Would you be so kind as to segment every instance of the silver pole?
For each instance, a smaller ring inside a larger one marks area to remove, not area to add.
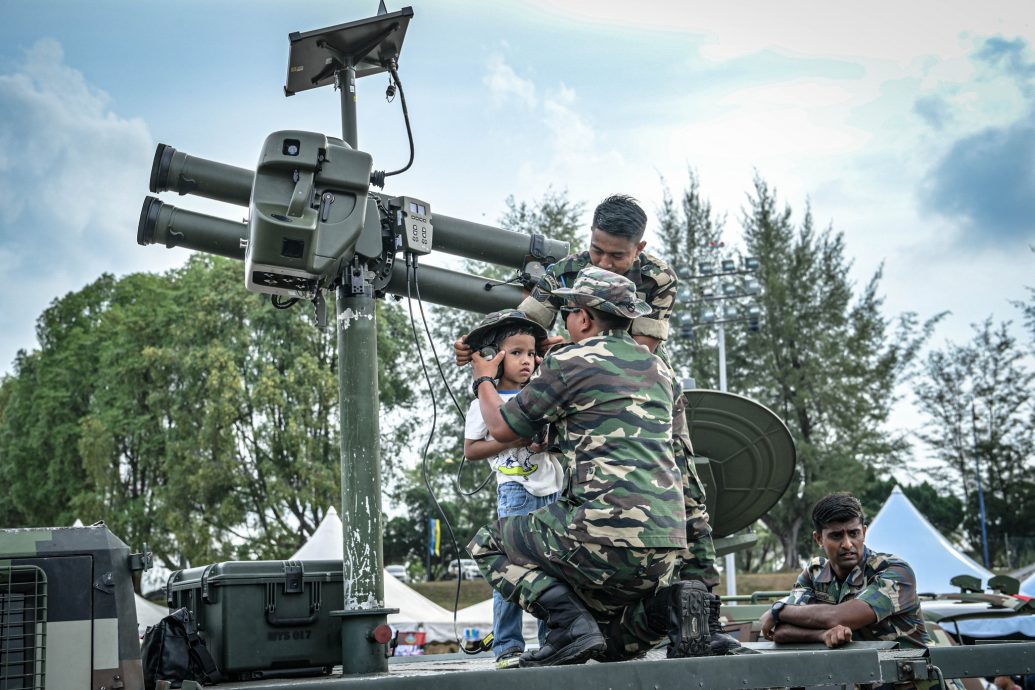
[[[727,389],[725,335],[724,323],[718,322],[719,374],[719,384],[721,392],[726,393]],[[725,556],[726,590],[728,596],[736,596],[737,592],[736,581],[736,575],[735,554],[730,553]]]

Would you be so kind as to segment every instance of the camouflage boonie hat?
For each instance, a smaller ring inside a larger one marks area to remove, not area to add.
[[[552,290],[551,294],[565,298],[583,307],[589,307],[627,318],[634,318],[652,313],[651,307],[637,296],[635,284],[628,278],[595,266],[587,266],[579,272],[571,288],[560,288]]]
[[[507,309],[487,314],[475,329],[470,332],[467,337],[467,342],[475,351],[493,343],[497,331],[503,327],[519,325],[531,329],[537,342],[547,337],[547,331],[542,325],[528,318],[524,311],[514,309]]]

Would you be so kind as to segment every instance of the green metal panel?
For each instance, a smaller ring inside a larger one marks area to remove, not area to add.
[[[687,423],[696,456],[708,458],[709,463],[706,471],[699,472],[706,486],[713,533],[716,537],[724,537],[748,526],[772,508],[786,490],[793,476],[796,454],[793,441],[785,424],[770,410],[757,402],[741,396],[709,390],[687,391]]]

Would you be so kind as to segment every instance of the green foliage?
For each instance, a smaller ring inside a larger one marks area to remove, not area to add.
[[[1035,483],[1032,479],[1032,469],[1035,462],[1032,443],[1035,438],[1035,402],[1031,390],[1035,375],[1025,364],[1026,353],[1011,335],[1008,322],[994,327],[990,318],[975,328],[972,342],[962,345],[947,343],[943,348],[930,352],[924,364],[924,375],[915,388],[918,405],[929,421],[919,436],[931,449],[939,466],[935,477],[962,497],[967,510],[963,525],[965,533],[976,554],[980,553],[982,541],[977,487],[979,479],[984,489],[990,554],[994,563],[1006,563],[1005,544],[1008,537],[1029,536],[1035,520]]]
[[[746,255],[759,259],[762,293],[757,300],[764,316],[761,331],[751,334],[733,324],[725,329],[729,390],[759,400],[786,421],[796,444],[797,462],[791,487],[775,508],[761,518],[768,529],[780,538],[785,566],[795,567],[803,553],[810,552],[808,515],[814,502],[829,492],[842,490],[863,493],[869,472],[894,466],[906,456],[907,440],[887,430],[896,384],[907,375],[909,366],[933,326],[934,320],[919,327],[913,315],[900,316],[896,328],[882,313],[882,301],[878,293],[880,270],[859,292],[851,282],[843,235],[830,229],[817,231],[808,208],[796,225],[790,206],[780,206],[775,193],[758,177],[741,220]],[[696,274],[697,261],[722,259],[733,252],[717,245],[723,224],[700,197],[696,178],[692,175],[678,211],[669,199],[663,207],[661,221],[663,243],[675,268],[689,268],[688,274]],[[715,385],[714,369],[695,360],[715,358],[710,332],[694,329],[695,342],[673,345],[703,386]],[[686,312],[683,306],[680,324],[685,324]]]
[[[337,352],[332,333],[316,329],[302,309],[280,310],[242,288],[239,262],[195,255],[184,267],[162,275],[136,274],[117,280],[109,276],[56,301],[38,320],[39,351],[18,354],[15,373],[0,387],[0,481],[8,488],[0,499],[0,521],[9,526],[104,521],[131,545],[146,542],[165,563],[177,565],[231,558],[284,558],[306,540],[331,506],[339,503]],[[401,353],[399,335],[405,322],[397,305],[378,305],[381,408],[387,415],[411,403],[412,364]],[[389,453],[405,440],[405,424],[384,444]]]

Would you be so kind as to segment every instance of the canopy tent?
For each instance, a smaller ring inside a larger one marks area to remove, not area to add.
[[[922,593],[948,593],[959,589],[950,584],[950,580],[957,575],[973,575],[986,583],[994,575],[953,546],[913,505],[897,485],[870,525],[866,537],[866,545],[873,551],[893,554],[903,559],[912,566],[917,578],[917,592]]]
[[[427,641],[451,641],[456,639],[453,629],[453,613],[436,604],[384,571],[384,591],[386,608],[398,608],[400,613],[388,615],[388,622],[392,627],[402,630],[415,630],[421,626],[425,632]],[[323,520],[306,543],[291,556],[290,560],[343,560],[343,534],[342,521],[332,506]],[[491,606],[487,629],[491,630]]]
[[[1020,593],[1028,596],[1035,597],[1035,573],[1034,573],[1023,581],[1020,586]]]
[[[493,614],[493,598],[481,602],[457,611],[457,626],[463,628],[473,628],[479,630],[479,635],[483,637],[492,630]],[[538,621],[527,612],[523,612],[522,621],[522,633],[528,647],[536,646],[538,637]]]

